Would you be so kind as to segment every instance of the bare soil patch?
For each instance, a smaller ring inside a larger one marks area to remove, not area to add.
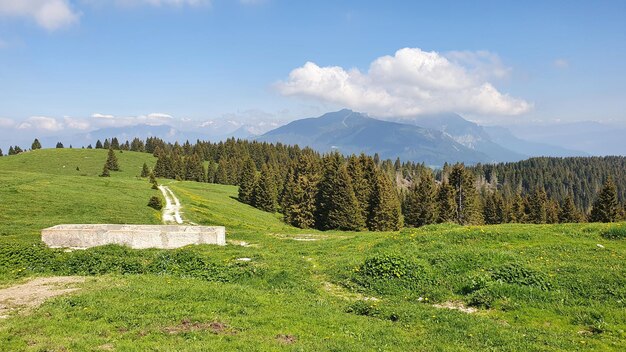
[[[297,337],[293,336],[295,335],[290,335],[280,334],[276,336],[276,340],[284,344],[292,344],[296,342],[297,342]]]
[[[10,313],[19,311],[26,312],[35,308],[42,304],[47,299],[79,290],[75,285],[85,281],[84,277],[67,276],[65,277],[55,277],[35,278],[23,284],[17,285],[2,289],[0,289],[0,319],[9,317]]]
[[[468,307],[463,304],[462,302],[454,301],[449,301],[439,304],[434,304],[433,306],[437,308],[456,310],[469,314],[475,313],[478,312],[478,309],[472,307]]]
[[[188,319],[183,319],[180,324],[173,326],[167,327],[163,330],[169,334],[178,334],[183,333],[204,331],[208,331],[215,334],[230,334],[228,335],[236,334],[236,330],[230,327],[224,323],[215,321],[207,323],[199,322],[193,322]]]

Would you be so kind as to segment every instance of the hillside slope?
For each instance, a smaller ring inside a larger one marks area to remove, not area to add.
[[[358,351],[371,350],[512,351],[625,350],[626,255],[625,224],[506,225],[466,227],[446,224],[386,233],[299,230],[283,224],[279,215],[263,212],[237,201],[237,187],[231,186],[163,180],[180,197],[186,217],[195,223],[226,225],[229,245],[222,247],[206,245],[173,250],[133,250],[112,246],[68,253],[39,246],[38,228],[59,222],[158,222],[158,214],[144,204],[152,191],[146,181],[135,177],[144,161],[153,161],[151,154],[120,153],[122,171],[105,180],[94,175],[101,161],[82,166],[88,176],[74,176],[64,169],[89,157],[100,160],[100,151],[65,151],[45,150],[0,160],[0,289],[35,276],[82,275],[88,278],[79,291],[50,300],[34,311],[17,313],[0,321],[0,350],[195,350]],[[42,164],[31,171],[20,171],[27,157]]]

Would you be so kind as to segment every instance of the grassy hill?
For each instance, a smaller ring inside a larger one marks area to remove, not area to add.
[[[626,224],[509,225],[466,227],[446,224],[391,233],[306,231],[285,225],[278,215],[263,212],[236,201],[237,187],[164,180],[181,200],[185,220],[199,224],[217,224],[227,226],[228,247],[198,246],[176,250],[132,250],[111,246],[67,253],[42,247],[37,233],[41,228],[63,222],[159,223],[159,214],[145,205],[154,192],[145,179],[136,178],[144,161],[154,163],[152,155],[127,152],[118,155],[122,171],[107,179],[97,177],[107,155],[102,150],[41,150],[0,159],[0,286],[9,286],[33,276],[82,275],[90,277],[80,291],[50,300],[32,312],[0,320],[0,350],[240,350],[249,351],[286,350],[320,351],[409,350],[431,351],[522,350],[624,350],[626,346],[626,252]],[[445,307],[472,309],[469,313]]]

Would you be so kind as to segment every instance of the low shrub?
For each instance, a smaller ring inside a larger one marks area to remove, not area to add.
[[[507,264],[493,271],[491,276],[494,280],[505,283],[518,285],[535,287],[544,290],[549,290],[552,285],[543,274],[530,269],[526,268],[519,264]]]
[[[432,276],[426,264],[410,260],[404,257],[392,254],[383,254],[368,258],[359,266],[353,270],[352,281],[362,288],[372,290],[378,293],[383,294],[395,292],[399,290],[409,290],[414,294],[421,292],[425,292],[426,288],[432,286],[433,281]]]
[[[161,197],[157,196],[152,196],[149,201],[148,204],[148,206],[156,210],[161,210],[163,207],[163,201]]]
[[[618,225],[619,226],[612,226],[610,227],[606,230],[602,232],[601,236],[606,239],[613,240],[617,240],[626,239],[626,226],[622,226]]]

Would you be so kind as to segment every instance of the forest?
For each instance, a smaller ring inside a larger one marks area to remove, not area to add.
[[[302,228],[386,231],[399,229],[405,226],[416,227],[437,223],[451,222],[467,225],[511,223],[537,223],[608,222],[619,221],[625,217],[626,158],[615,156],[605,157],[533,158],[519,162],[466,166],[462,164],[446,164],[440,169],[433,170],[420,163],[382,160],[376,155],[342,155],[337,152],[321,154],[309,148],[231,139],[221,142],[167,143],[158,138],[136,139],[120,143],[116,137],[95,143],[96,149],[125,150],[151,153],[158,159],[152,171],[145,164],[141,176],[233,185],[239,186],[238,200],[268,212],[280,212],[287,223]],[[103,167],[103,177],[117,168],[110,159]],[[40,148],[39,142],[35,140],[32,149]],[[12,155],[20,148],[11,148]],[[59,142],[56,148],[64,148]]]

